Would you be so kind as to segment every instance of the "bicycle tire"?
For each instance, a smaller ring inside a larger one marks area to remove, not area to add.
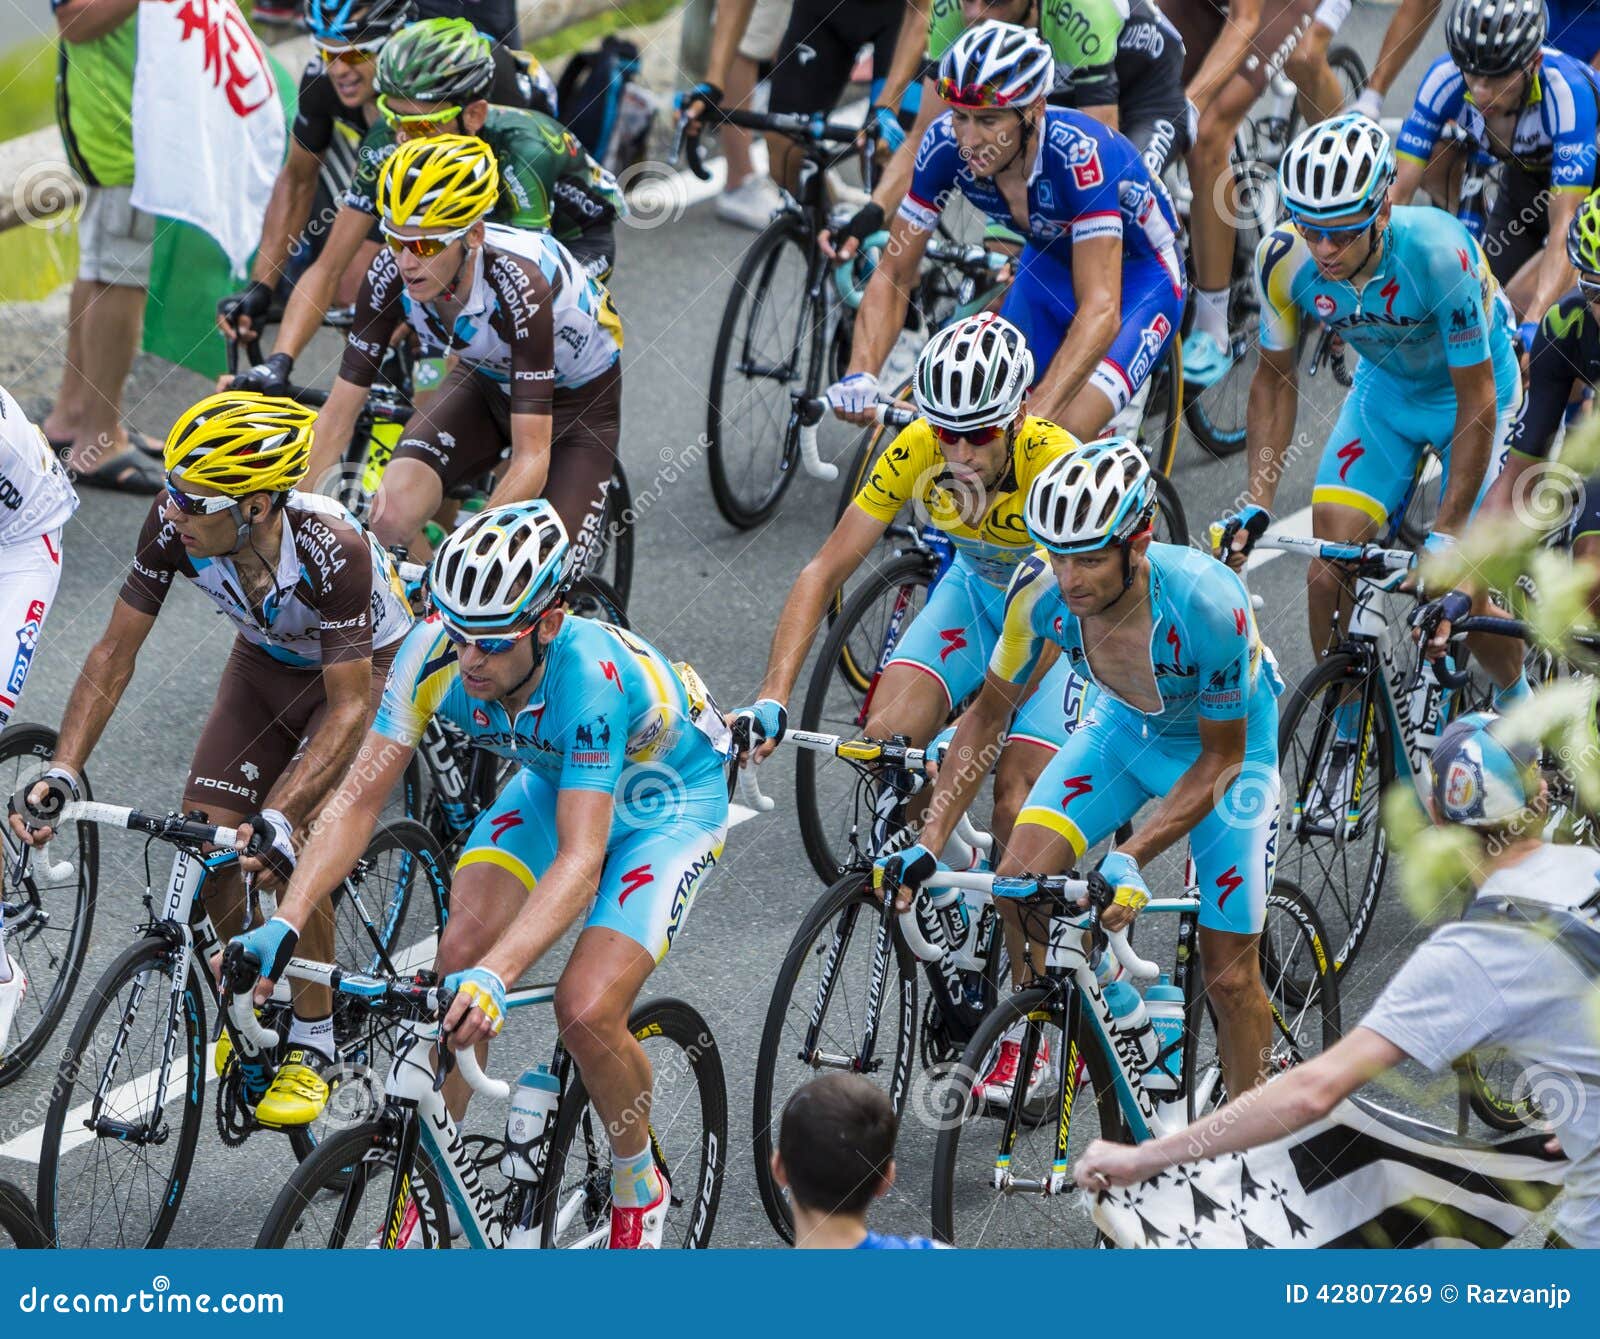
[[[1295,864],[1296,855],[1304,856],[1312,835],[1299,810],[1309,778],[1314,778],[1321,766],[1322,751],[1332,743],[1333,732],[1327,712],[1314,727],[1312,742],[1298,773],[1291,771],[1298,753],[1295,743],[1303,717],[1339,687],[1353,685],[1366,698],[1360,682],[1365,672],[1363,658],[1350,652],[1335,652],[1324,658],[1294,688],[1281,712],[1278,741],[1284,812],[1277,853],[1277,865],[1305,895],[1327,931],[1337,972],[1343,972],[1355,957],[1372,925],[1387,866],[1388,838],[1375,807],[1364,819],[1372,836],[1372,852],[1363,876],[1352,881],[1347,867],[1339,878],[1318,877],[1319,888],[1309,887],[1303,864]],[[1370,793],[1380,797],[1396,777],[1391,723],[1380,696],[1373,699],[1371,713],[1376,784]],[[1351,903],[1347,896],[1350,889],[1359,890],[1359,899]],[[1339,850],[1348,850],[1348,841],[1336,842]],[[1331,898],[1328,893],[1336,884],[1338,889]]]
[[[804,969],[815,958],[817,941],[845,912],[855,911],[846,929],[845,947],[860,928],[861,912],[868,913],[868,930],[879,918],[879,905],[868,884],[866,872],[856,872],[840,878],[812,905],[791,940],[775,979],[760,1039],[752,1103],[752,1143],[755,1175],[760,1201],[775,1231],[786,1243],[794,1240],[793,1218],[786,1198],[774,1180],[770,1166],[780,1114],[775,1099],[777,1065],[785,1042],[790,1002]],[[894,937],[893,968],[898,971],[899,983],[892,993],[899,1006],[892,1033],[896,1049],[890,1072],[889,1094],[897,1117],[903,1112],[911,1081],[919,1022],[917,962],[897,933]],[[837,970],[821,1014],[826,1015],[837,981]],[[879,1029],[880,1041],[889,1037],[891,1029]],[[891,989],[887,982],[882,999],[889,1000]]]
[[[579,616],[609,623],[625,631],[629,630],[631,626],[626,613],[625,600],[621,593],[601,577],[592,573],[575,579],[566,590],[566,601],[571,611]]]
[[[877,601],[897,589],[906,600],[914,597],[904,593],[916,585],[925,589],[932,583],[934,560],[926,553],[908,553],[871,572],[853,591],[840,618],[835,622],[812,669],[799,720],[800,729],[820,730],[831,681],[836,670],[852,687],[855,681],[843,667],[844,651],[858,625],[867,617]],[[826,828],[818,786],[819,755],[808,750],[795,749],[796,805],[802,840],[812,867],[825,886],[834,883],[844,872],[849,852],[836,851]],[[869,673],[876,675],[876,664]]]
[[[8,1181],[0,1180],[0,1249],[7,1244],[16,1249],[46,1249],[50,1247],[50,1239],[39,1223],[31,1202],[21,1188]]]
[[[1368,71],[1359,54],[1351,46],[1340,44],[1329,48],[1327,55],[1328,65],[1335,75],[1341,78],[1341,90],[1344,95],[1343,105],[1349,108],[1367,84]],[[1285,143],[1289,143],[1305,124],[1300,107],[1298,95],[1291,104]]]
[[[1169,343],[1166,353],[1149,375],[1150,389],[1138,431],[1139,443],[1145,450],[1153,470],[1161,476],[1170,478],[1174,470],[1183,421],[1183,385],[1180,336],[1175,336]]]
[[[954,1070],[947,1076],[941,1101],[930,1114],[939,1126],[934,1158],[932,1185],[932,1232],[938,1240],[958,1246],[960,1151],[963,1129],[994,1128],[987,1115],[972,1098],[973,1079],[987,1071],[988,1061],[1012,1026],[1026,1022],[1035,1032],[1048,1005],[1048,1017],[1059,1031],[1064,1022],[1055,989],[1038,985],[1024,990],[1001,1002],[983,1019]],[[1126,1143],[1129,1131],[1117,1098],[1110,1063],[1092,1029],[1085,1022],[1066,1053],[1081,1056],[1086,1067],[1074,1091],[1083,1094],[1085,1078],[1094,1096],[1099,1138]],[[1034,1194],[1008,1197],[1020,1201],[1076,1205],[1075,1192],[1045,1199]],[[1048,1134],[1053,1150],[1059,1122],[1047,1120],[1029,1125]],[[1058,1084],[1051,1082],[1047,1090],[1053,1101],[1059,1102]],[[1032,1239],[1030,1247],[1051,1244]]]
[[[1517,1096],[1518,1081],[1526,1078],[1526,1066],[1518,1065],[1510,1053],[1497,1049],[1471,1052],[1460,1060],[1457,1067],[1464,1079],[1470,1108],[1486,1126],[1495,1131],[1509,1133],[1539,1125],[1546,1119],[1529,1090]],[[1515,1070],[1509,1085],[1499,1071],[1501,1061],[1509,1061]]]
[[[117,1026],[101,1022],[106,1014],[117,1006],[122,987],[147,972],[160,973],[158,1004],[165,1007],[176,949],[159,936],[149,935],[129,945],[102,974],[71,1033],[53,1088],[42,1136],[36,1199],[41,1223],[55,1244],[77,1247],[94,1243],[79,1240],[75,1232],[64,1235],[60,1199],[66,1122],[77,1092],[86,1101],[102,1081],[103,1065],[84,1075],[84,1060],[102,1027],[115,1034]],[[174,1150],[173,1166],[154,1202],[157,1206],[143,1240],[132,1243],[123,1237],[130,1205],[116,1206],[117,1246],[158,1247],[164,1244],[183,1199],[202,1118],[207,1069],[205,1008],[194,970],[184,983],[181,1005],[185,1035],[182,1056],[188,1072],[175,1083],[182,1109],[176,1141],[167,1140]],[[133,1141],[98,1136],[87,1142],[90,1148],[135,1149]],[[140,1003],[149,1001],[155,992],[144,991]],[[78,1085],[81,1073],[88,1088]]]
[[[682,1000],[663,998],[640,1004],[629,1018],[629,1029],[638,1040],[661,1036],[682,1049],[692,1071],[701,1106],[700,1174],[693,1187],[678,1182],[672,1185],[673,1203],[693,1206],[688,1232],[680,1244],[686,1249],[705,1249],[713,1232],[725,1175],[728,1144],[726,1083],[718,1049],[710,1027],[696,1010]],[[563,1190],[561,1170],[590,1103],[581,1076],[573,1064],[569,1081],[562,1090],[555,1132],[539,1197],[538,1219],[543,1223],[543,1247],[557,1247],[558,1211]],[[591,1232],[608,1221],[611,1154],[602,1124],[600,1139],[593,1141],[593,1126],[586,1125],[584,1195],[589,1207],[585,1222]],[[654,1120],[649,1133],[658,1168],[681,1179],[682,1166],[667,1167]],[[664,1067],[655,1065],[656,1082],[659,1087]]]
[[[77,823],[77,879],[73,915],[63,947],[35,955],[22,948],[23,936],[35,923],[18,902],[11,901],[9,873],[0,882],[0,901],[6,905],[3,949],[11,952],[30,979],[29,997],[36,1004],[19,1010],[4,1057],[0,1057],[0,1089],[18,1078],[41,1053],[60,1024],[83,970],[97,904],[98,886],[98,829],[93,823]],[[0,731],[0,768],[13,759],[42,763],[52,760],[58,739],[56,730],[35,723],[17,722]],[[25,941],[31,944],[37,935],[58,933],[59,912],[52,912]],[[43,900],[36,877],[29,877],[29,897]],[[93,798],[88,776],[81,777],[84,799]],[[60,848],[55,845],[40,857],[47,860]],[[57,961],[60,965],[52,977],[47,969]]]
[[[1189,529],[1183,504],[1175,486],[1165,473],[1152,467],[1151,474],[1155,484],[1159,517],[1164,517],[1166,524],[1166,534],[1156,536],[1163,542],[1186,547],[1189,542]]]
[[[803,222],[793,213],[780,213],[751,244],[740,265],[722,317],[713,356],[707,420],[707,460],[714,502],[725,520],[738,529],[751,529],[773,514],[794,477],[794,444],[786,432],[773,477],[761,496],[752,499],[742,496],[734,481],[735,470],[729,456],[735,450],[726,430],[724,407],[725,388],[742,319],[757,320],[782,252],[791,245],[800,250],[809,274],[812,242]],[[805,375],[809,385],[818,379],[814,345],[821,333],[822,312],[811,312],[811,339],[802,331],[779,379],[788,387]],[[785,406],[782,421],[787,424],[789,407]]]
[[[634,568],[634,528],[636,519],[631,491],[621,460],[614,461],[609,487],[606,496],[601,532],[608,539],[592,576],[600,577],[599,568],[609,561],[609,575],[597,581],[614,592],[619,607],[625,607],[631,593]]]
[[[282,1249],[294,1246],[296,1237],[305,1237],[305,1220],[311,1212],[328,1209],[334,1196],[338,1197],[338,1215],[344,1219],[330,1233],[315,1232],[321,1240],[300,1242],[307,1249],[369,1249],[388,1216],[387,1194],[392,1184],[397,1147],[392,1120],[378,1119],[342,1131],[328,1139],[290,1174],[264,1221],[254,1245],[256,1249]],[[411,1186],[422,1190],[420,1201],[412,1195],[418,1210],[416,1221],[426,1249],[448,1249],[451,1245],[442,1186],[431,1160],[419,1144],[410,1169]],[[353,1221],[370,1189],[379,1196],[377,1218],[358,1225]]]

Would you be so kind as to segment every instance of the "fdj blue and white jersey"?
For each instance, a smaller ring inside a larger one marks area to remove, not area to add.
[[[1447,54],[1437,58],[1426,72],[1396,146],[1399,155],[1426,163],[1446,123],[1454,121],[1478,146],[1539,176],[1548,172],[1552,189],[1590,190],[1596,182],[1597,123],[1600,119],[1600,77],[1585,63],[1547,45],[1516,120],[1509,145],[1498,147],[1491,142],[1485,119],[1468,94],[1464,76]]]
[[[1073,242],[1114,236],[1122,240],[1124,265],[1156,260],[1181,299],[1185,284],[1174,208],[1162,185],[1152,178],[1132,142],[1094,119],[1071,109],[1048,109],[1027,186],[1027,221],[1015,219],[997,183],[972,171],[954,136],[952,113],[946,112],[930,125],[918,149],[912,184],[899,209],[900,216],[922,231],[931,231],[955,188],[988,217],[1026,236],[1032,246],[1067,262]]]
[[[513,719],[502,704],[470,698],[461,682],[456,651],[436,616],[415,625],[395,658],[373,729],[407,747],[416,747],[430,718],[436,713],[458,726],[476,746],[527,767],[561,790],[600,790],[616,797],[611,836],[672,826],[697,796],[722,785],[724,726],[693,669],[671,663],[647,643],[613,626],[570,615],[546,650],[545,668],[535,695]]]
[[[1383,374],[1430,391],[1450,391],[1450,370],[1492,360],[1498,387],[1510,389],[1518,378],[1511,309],[1493,275],[1483,250],[1459,220],[1438,208],[1394,207],[1378,265],[1361,287],[1322,276],[1304,240],[1293,226],[1285,223],[1263,238],[1257,249],[1254,274],[1260,300],[1260,342],[1262,348],[1279,352],[1295,348],[1303,316],[1311,316],[1342,336],[1362,358],[1357,375]]]

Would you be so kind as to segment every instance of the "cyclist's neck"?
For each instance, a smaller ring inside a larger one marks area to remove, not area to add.
[[[246,533],[238,551],[231,556],[236,568],[243,574],[275,572],[281,550],[284,513],[282,509],[274,509],[263,519],[254,523]]]
[[[818,1213],[791,1201],[794,1219],[796,1246],[809,1249],[856,1249],[868,1235],[864,1219],[847,1215]]]
[[[1545,847],[1541,825],[1535,825],[1529,834],[1484,843],[1484,858],[1481,868],[1485,876],[1496,872],[1514,867]]]
[[[1359,292],[1375,276],[1390,253],[1392,244],[1393,219],[1381,230],[1372,245],[1370,254],[1364,263],[1345,282]]]

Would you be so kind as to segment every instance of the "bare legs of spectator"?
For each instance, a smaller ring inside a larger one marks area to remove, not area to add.
[[[43,426],[51,440],[74,442],[68,464],[76,473],[89,473],[128,450],[129,443],[121,422],[122,390],[141,337],[146,289],[80,279],[73,284],[69,307],[67,357],[59,395]]]

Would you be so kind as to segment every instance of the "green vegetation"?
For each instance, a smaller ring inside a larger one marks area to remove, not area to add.
[[[0,57],[0,140],[11,139],[50,124],[54,113],[54,85],[57,63],[54,41],[48,38],[20,47]]]
[[[543,63],[548,63],[583,49],[597,45],[604,36],[623,29],[643,26],[660,20],[680,6],[682,0],[628,0],[605,13],[567,28],[546,38],[528,44],[528,49]]]

